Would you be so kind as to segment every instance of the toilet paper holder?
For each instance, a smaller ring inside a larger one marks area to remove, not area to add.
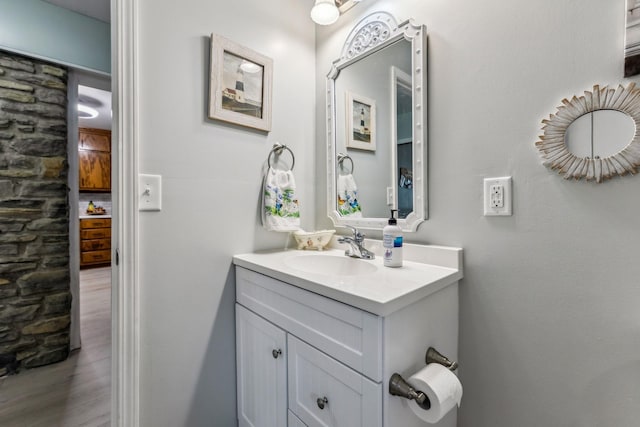
[[[431,403],[426,394],[421,391],[415,389],[398,373],[394,373],[389,380],[389,394],[402,397],[412,400],[415,400],[419,406],[426,410],[430,409]],[[458,362],[452,361],[432,347],[429,347],[425,356],[425,364],[438,363],[453,371],[458,368]]]
[[[428,364],[433,363],[437,363],[442,365],[449,369],[449,370],[454,371],[458,368],[458,362],[452,361],[432,347],[429,347],[426,353],[425,358],[425,363]]]

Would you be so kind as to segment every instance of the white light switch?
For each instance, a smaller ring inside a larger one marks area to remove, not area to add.
[[[394,191],[393,187],[387,187],[386,197],[387,199],[387,205],[392,206],[394,206],[395,198]]]
[[[160,211],[162,203],[162,195],[161,176],[157,175],[139,174],[139,186],[138,190],[139,196],[139,211]]]

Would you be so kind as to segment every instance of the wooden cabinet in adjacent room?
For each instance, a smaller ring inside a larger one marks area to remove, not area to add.
[[[79,128],[79,191],[103,191],[107,192],[111,191],[111,131],[107,130],[86,128]]]
[[[104,264],[110,264],[111,260],[111,218],[89,218],[87,219],[80,219],[80,263],[81,267]]]

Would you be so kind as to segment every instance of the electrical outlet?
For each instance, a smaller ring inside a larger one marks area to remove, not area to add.
[[[490,206],[493,208],[504,208],[504,189],[503,185],[499,184],[492,184],[490,187]]]
[[[393,187],[387,187],[387,191],[386,195],[387,201],[387,205],[392,206],[394,205],[395,199],[394,195],[394,191]]]
[[[484,216],[512,216],[512,181],[511,177],[499,177],[497,178],[484,178]]]

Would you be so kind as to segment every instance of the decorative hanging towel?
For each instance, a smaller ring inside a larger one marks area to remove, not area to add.
[[[346,174],[344,175],[339,175],[337,180],[338,204],[338,211],[342,216],[357,217],[362,217],[361,207],[359,204],[357,197],[358,189],[352,174]]]
[[[279,170],[269,167],[264,180],[262,203],[262,224],[267,230],[285,232],[300,230],[300,217],[298,200],[295,194],[295,182],[293,174],[291,170]]]

